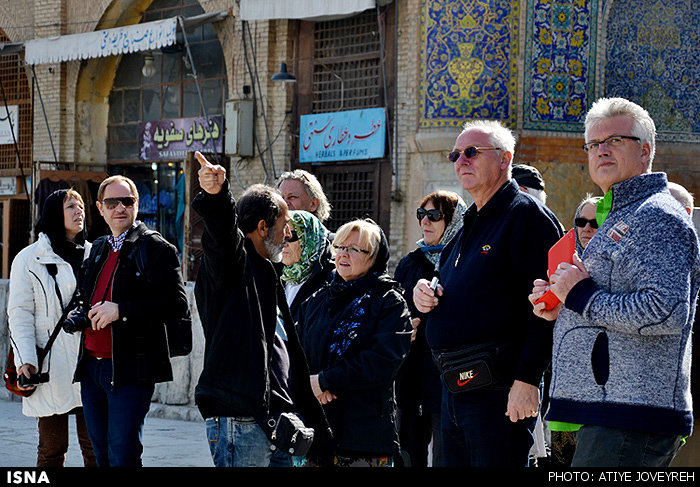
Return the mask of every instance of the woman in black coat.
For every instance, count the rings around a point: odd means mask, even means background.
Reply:
[[[400,442],[411,466],[424,467],[428,465],[428,446],[433,440],[432,466],[442,466],[442,458],[440,450],[440,422],[441,380],[425,338],[425,316],[416,309],[411,298],[413,289],[418,280],[424,278],[430,280],[436,275],[442,249],[462,226],[462,218],[466,205],[459,195],[450,191],[439,190],[426,196],[417,210],[417,217],[423,236],[417,243],[417,248],[403,257],[397,266],[394,277],[401,285],[410,310],[414,330],[411,348],[397,378],[397,397],[400,414]]]
[[[356,220],[343,225],[337,232],[333,245],[335,254],[335,272],[331,283],[318,291],[302,304],[298,325],[299,336],[308,358],[312,389],[324,407],[335,438],[335,451],[328,453],[333,463],[339,466],[393,466],[393,459],[399,452],[395,397],[393,387],[396,374],[409,348],[411,328],[408,308],[397,283],[386,275],[389,252],[387,241],[380,227],[370,220]]]

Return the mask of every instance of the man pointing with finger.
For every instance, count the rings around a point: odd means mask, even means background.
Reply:
[[[193,208],[202,216],[205,226],[202,241],[204,253],[195,286],[195,295],[205,337],[204,365],[195,392],[196,403],[205,421],[213,461],[216,466],[228,467],[293,466],[289,449],[278,444],[272,432],[283,413],[298,413],[306,426],[315,428],[313,446],[322,451],[324,442],[328,440],[328,424],[320,404],[312,392],[306,360],[297,336],[281,283],[281,254],[285,239],[291,237],[288,208],[279,191],[265,185],[252,185],[235,203],[230,191],[224,167],[212,164],[197,151],[196,157],[200,165],[198,176],[202,191],[193,200]]]
[[[539,404],[539,385],[551,356],[551,327],[546,321],[532,316],[528,297],[533,276],[546,276],[548,250],[561,236],[561,227],[554,214],[533,197],[520,191],[517,183],[511,177],[511,165],[516,141],[509,129],[494,121],[475,121],[466,124],[449,156],[461,185],[474,198],[474,203],[465,213],[463,227],[442,252],[439,268],[440,284],[435,295],[424,279],[414,288],[414,302],[419,311],[427,313],[426,337],[434,356],[438,359],[457,353],[466,358],[453,382],[448,370],[443,368],[442,426],[443,450],[447,466],[526,466]]]
[[[623,98],[600,99],[590,108],[585,121],[585,142],[591,178],[606,195],[598,204],[597,217],[599,228],[581,256],[575,255],[573,264],[562,264],[550,278],[551,289],[563,304],[550,312],[535,304],[535,314],[551,320],[555,319],[550,408],[547,417],[552,429],[575,431],[576,447],[572,467],[662,467],[670,464],[693,425],[690,385],[691,355],[691,332],[700,282],[700,264],[698,240],[694,226],[686,211],[668,191],[666,173],[650,172],[655,151],[655,124],[645,109]],[[533,304],[550,285],[545,281],[537,281],[530,299]]]

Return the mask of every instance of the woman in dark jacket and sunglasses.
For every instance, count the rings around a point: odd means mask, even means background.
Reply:
[[[410,310],[414,332],[410,351],[399,373],[397,380],[397,395],[399,411],[400,441],[402,449],[408,457],[411,466],[424,467],[428,464],[428,445],[433,439],[432,466],[442,466],[439,446],[441,387],[440,377],[425,338],[425,318],[414,306],[411,293],[418,280],[422,278],[430,280],[436,275],[442,249],[463,225],[462,216],[467,207],[459,195],[450,191],[440,190],[427,195],[420,204],[416,214],[423,236],[417,243],[417,248],[403,257],[397,266],[394,277],[401,285]]]

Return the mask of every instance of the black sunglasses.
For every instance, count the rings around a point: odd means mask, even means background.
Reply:
[[[135,206],[134,205],[137,199],[132,196],[128,196],[124,197],[104,198],[101,203],[109,210],[115,209],[120,203],[126,208]]]
[[[299,239],[298,235],[295,228],[294,230],[292,227],[291,232],[291,236],[287,238],[285,238],[285,243],[292,243],[298,241]]]
[[[433,209],[427,210],[423,208],[417,208],[416,215],[419,222],[423,220],[427,216],[428,220],[432,222],[437,222],[443,219],[445,215],[441,211],[437,209]]]
[[[464,154],[465,158],[468,159],[475,157],[480,151],[487,150],[501,150],[500,148],[492,147],[480,147],[470,146],[461,151],[455,150],[449,153],[447,157],[450,161],[454,163],[459,159],[460,155]]]
[[[575,218],[574,222],[577,227],[583,228],[587,225],[585,224],[590,224],[591,228],[596,229],[598,228],[598,224],[596,219],[590,219],[590,220],[585,218],[579,217],[580,218]]]

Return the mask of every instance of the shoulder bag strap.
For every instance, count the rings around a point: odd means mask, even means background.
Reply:
[[[54,281],[55,286],[55,290],[57,294],[62,311],[62,314],[51,335],[45,347],[39,349],[38,354],[39,370],[40,372],[43,361],[57,337],[58,334],[61,330],[61,324],[66,317],[69,311],[64,308],[62,297],[56,278],[57,272],[57,267],[55,263],[47,264],[47,269]]]

